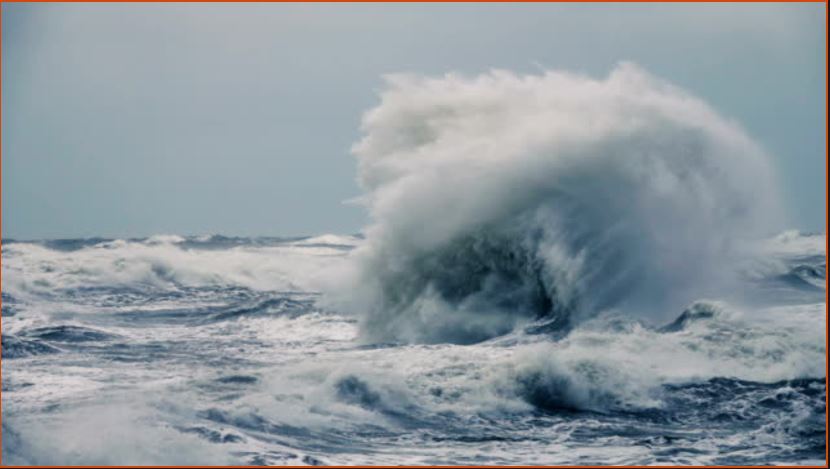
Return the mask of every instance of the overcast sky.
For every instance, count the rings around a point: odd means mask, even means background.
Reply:
[[[2,4],[2,9],[2,234],[4,238],[107,237],[143,236],[156,233],[254,235],[290,235],[357,232],[367,220],[362,208],[342,202],[359,194],[350,147],[358,138],[361,113],[376,104],[382,74],[403,71],[434,74],[456,71],[471,74],[497,68],[533,73],[545,68],[575,70],[603,78],[618,61],[629,60],[693,92],[739,123],[776,158],[795,229],[823,231],[825,216],[825,4],[607,4],[585,5],[541,4],[368,4],[346,5],[231,4]]]

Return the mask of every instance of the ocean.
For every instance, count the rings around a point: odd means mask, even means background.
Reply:
[[[368,220],[357,236],[327,235],[298,238],[161,235],[134,239],[2,240],[2,430],[4,463],[69,464],[511,464],[824,464],[826,444],[826,235],[794,232],[771,156],[738,125],[699,99],[629,63],[621,63],[603,80],[560,70],[526,76],[498,70],[476,76],[389,75],[377,106],[362,116],[362,138],[353,146],[361,195],[350,202],[364,206]],[[296,211],[308,210],[300,193]]]
[[[548,316],[524,317],[485,339],[478,328],[451,341],[444,333],[430,340],[373,339],[374,329],[361,323],[379,319],[342,312],[324,293],[365,240],[362,236],[325,236],[305,238],[255,238],[158,236],[140,239],[90,239],[35,241],[4,240],[2,248],[2,439],[4,464],[823,464],[825,449],[825,236],[788,232],[763,242],[763,254],[740,270],[747,302],[700,298],[661,321],[635,317],[613,308],[566,326]]]

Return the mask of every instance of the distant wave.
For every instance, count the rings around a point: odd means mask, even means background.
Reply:
[[[538,76],[523,76],[500,70],[471,78],[452,74],[436,78],[407,75],[389,76],[379,105],[363,116],[364,138],[353,148],[359,162],[359,180],[366,193],[361,199],[373,217],[363,244],[355,251],[350,268],[339,274],[340,306],[361,314],[363,337],[371,341],[471,343],[502,334],[525,322],[544,320],[565,328],[604,309],[626,307],[644,314],[681,310],[686,304],[733,281],[733,264],[746,237],[765,236],[781,225],[778,188],[767,154],[734,123],[724,118],[700,100],[630,64],[621,64],[603,81],[565,72],[548,72]]]
[[[62,290],[116,287],[162,291],[180,287],[237,286],[260,290],[277,290],[316,289],[317,271],[338,260],[360,240],[354,236],[326,235],[315,237],[278,238],[274,237],[245,238],[216,235],[202,236],[155,235],[147,238],[117,239],[92,238],[33,241],[4,241],[3,248],[4,269],[3,292],[21,299],[31,295],[48,296]]]

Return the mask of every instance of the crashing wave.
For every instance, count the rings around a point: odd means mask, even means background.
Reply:
[[[528,322],[547,318],[566,328],[603,309],[625,307],[646,313],[671,310],[730,284],[736,242],[748,236],[763,236],[779,225],[777,186],[766,154],[735,123],[721,117],[702,101],[630,64],[622,64],[603,81],[563,72],[547,72],[539,76],[522,76],[499,70],[470,79],[452,74],[435,79],[402,74],[389,77],[379,105],[363,117],[363,139],[353,148],[359,162],[359,177],[372,218],[365,241],[353,254],[351,269],[339,284],[341,306],[362,315],[362,334],[368,341],[441,342],[471,343],[499,335]]]

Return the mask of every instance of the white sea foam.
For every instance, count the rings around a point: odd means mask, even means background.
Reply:
[[[664,450],[691,447],[694,452],[669,457],[671,462],[716,464],[725,454],[750,462],[757,452],[799,462],[785,452],[798,441],[817,441],[817,437],[796,432],[823,432],[822,384],[781,381],[824,376],[824,303],[796,303],[751,308],[722,301],[700,301],[674,311],[675,321],[645,323],[618,309],[581,322],[564,335],[517,331],[474,344],[357,345],[358,324],[350,316],[314,308],[292,314],[274,314],[266,308],[218,322],[172,321],[167,312],[199,319],[207,301],[242,308],[250,306],[249,295],[273,298],[274,291],[224,289],[224,285],[250,281],[219,261],[242,255],[265,266],[279,266],[302,283],[343,260],[342,242],[277,243],[271,247],[237,241],[222,248],[193,249],[186,241],[152,244],[141,241],[117,241],[64,251],[27,243],[4,244],[4,307],[18,307],[13,316],[3,318],[3,333],[51,344],[61,350],[57,353],[4,358],[4,458],[13,463],[155,464],[208,462],[289,464],[472,463],[483,454],[492,462],[563,464],[579,462],[658,463]],[[172,277],[145,289],[140,276],[115,277],[118,258],[143,263],[150,255],[166,257]],[[75,343],[33,334],[41,328],[68,324],[108,333],[113,337]],[[72,289],[97,285],[126,298],[107,309],[86,303],[98,293]],[[706,412],[710,405],[725,405],[724,417],[760,422],[749,431],[737,424],[725,424]],[[659,435],[695,435],[680,442],[659,443]],[[179,290],[174,284],[188,281],[210,293]],[[680,415],[688,431],[658,419]],[[721,390],[712,379],[743,380]],[[189,276],[192,269],[221,275],[218,285],[212,276]],[[747,397],[741,390],[751,386],[768,386]],[[797,248],[783,260],[804,258]],[[163,296],[168,289],[184,295]],[[626,437],[627,428],[641,429]]]

